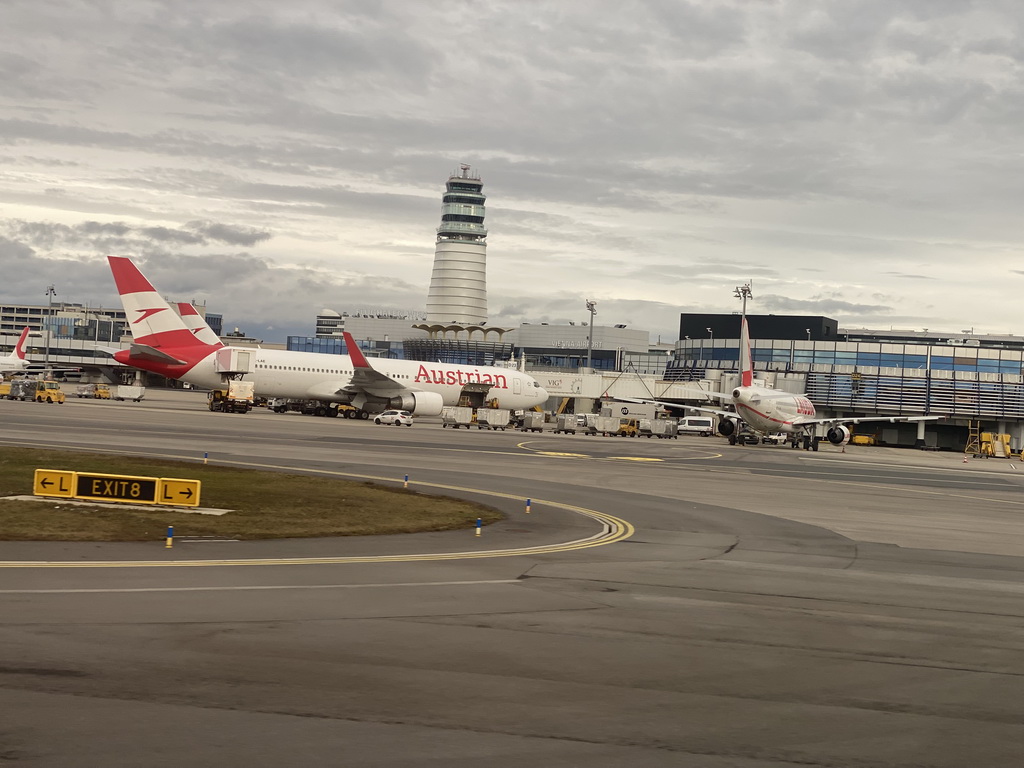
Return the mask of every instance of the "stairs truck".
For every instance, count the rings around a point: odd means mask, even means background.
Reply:
[[[237,413],[247,413],[252,409],[254,401],[254,382],[229,380],[225,389],[215,389],[210,392],[208,398],[209,410],[214,412]]]

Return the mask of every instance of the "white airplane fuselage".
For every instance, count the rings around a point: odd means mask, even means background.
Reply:
[[[806,397],[786,394],[778,391],[756,386],[737,387],[732,394],[732,401],[738,415],[755,431],[765,433],[781,432],[786,433],[801,432],[804,428],[801,423],[815,418],[817,412],[812,402]]]
[[[211,352],[186,370],[170,373],[166,364],[142,365],[138,361],[131,364],[167,374],[196,386],[213,389],[224,386],[224,374],[216,369],[215,360],[219,351],[247,353],[250,361],[249,370],[234,377],[253,382],[255,391],[259,396],[295,399],[315,399],[327,402],[348,403],[353,398],[345,389],[351,382],[355,371],[350,356],[241,347],[223,347]],[[374,358],[373,368],[409,390],[435,393],[441,396],[444,405],[457,405],[467,384],[491,385],[484,396],[486,401],[497,400],[499,408],[524,409],[543,404],[549,395],[532,377],[515,369]],[[396,394],[391,386],[364,386],[359,387],[371,395],[387,398]]]

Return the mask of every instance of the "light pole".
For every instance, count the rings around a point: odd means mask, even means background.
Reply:
[[[742,316],[745,317],[747,300],[752,298],[751,283],[750,282],[736,288],[734,292],[734,297],[742,299]]]
[[[713,359],[714,340],[713,331],[711,327],[707,327],[706,330],[709,335],[709,359]],[[702,358],[703,360],[703,353]]]
[[[588,337],[588,343],[587,366],[588,370],[592,368],[593,331],[594,325],[594,318],[596,314],[596,301],[592,300],[586,300],[586,306],[590,314],[590,321]]]
[[[807,328],[809,329],[805,329],[807,334],[807,340],[810,341],[811,341],[811,329]]]
[[[45,294],[48,298],[48,313],[45,322],[46,326],[44,367],[48,367],[50,351],[50,347],[52,338],[52,328],[51,324],[52,318],[53,298],[56,294],[55,285],[49,285],[46,290]]]

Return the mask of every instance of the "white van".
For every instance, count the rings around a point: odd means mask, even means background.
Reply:
[[[715,434],[716,429],[714,417],[706,416],[698,416],[692,417],[680,418],[678,422],[678,434],[695,434],[706,437]]]

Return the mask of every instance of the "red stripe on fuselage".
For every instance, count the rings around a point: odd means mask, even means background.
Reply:
[[[776,419],[758,411],[750,406],[742,403],[736,403],[736,407],[741,410],[749,411],[750,413],[763,420],[772,422],[782,426],[793,426],[794,422]]]

